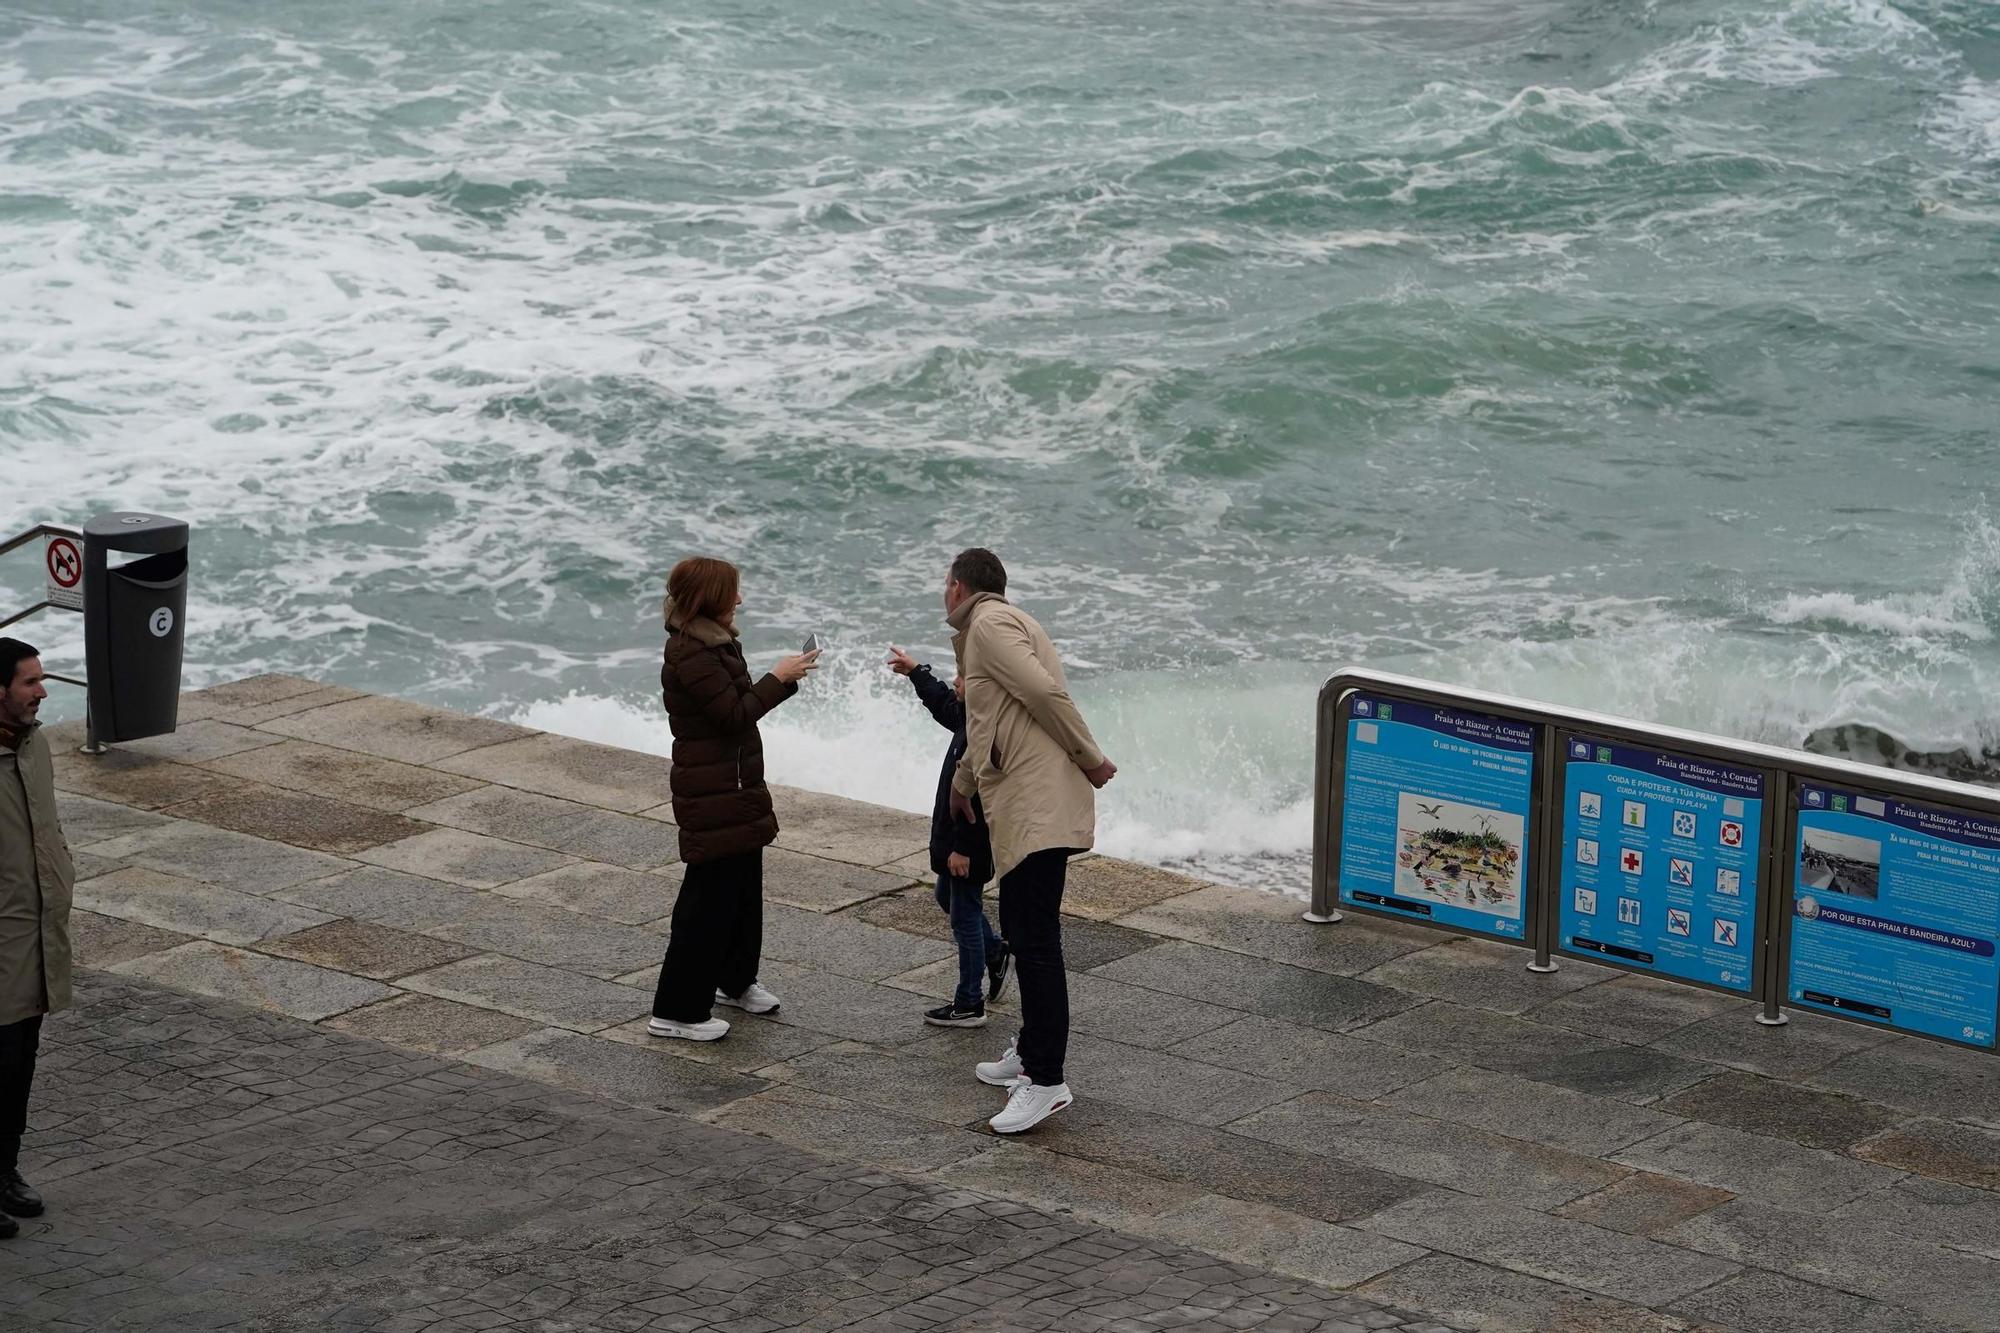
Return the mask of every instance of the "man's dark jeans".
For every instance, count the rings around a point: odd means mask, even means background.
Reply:
[[[987,963],[1001,944],[1001,938],[989,921],[983,908],[982,885],[940,874],[936,882],[935,896],[940,908],[948,914],[958,953],[959,978],[953,1006],[962,1012],[983,1008]]]
[[[26,1113],[35,1070],[42,1016],[37,1016],[0,1027],[0,1178],[17,1169],[19,1149],[26,1125]]]
[[[1069,1008],[1062,950],[1060,912],[1070,850],[1057,848],[1030,854],[1001,879],[999,893],[1001,933],[1012,952],[1022,1021],[1016,1049],[1026,1074],[1036,1086],[1063,1084],[1069,1025]]]

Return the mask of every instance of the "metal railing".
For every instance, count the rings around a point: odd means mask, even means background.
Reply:
[[[80,544],[82,537],[80,529],[52,523],[40,523],[0,542],[0,557],[30,543],[54,537],[64,537]],[[45,610],[80,610],[80,608],[65,606],[45,598],[31,606],[0,619],[1,630]],[[47,679],[87,689],[87,679],[46,671]],[[87,753],[100,753],[103,747],[97,744],[94,731],[86,718],[87,739],[83,750]]]
[[[1516,943],[1533,950],[1532,972],[1555,972],[1561,955],[1761,1000],[1760,1023],[1780,1025],[1787,1005],[1992,1051],[2000,1024],[2000,1001],[1971,1000],[1984,1016],[1955,1034],[1914,1029],[1894,1022],[1893,1008],[1809,991],[1801,1003],[1788,990],[1796,915],[1874,931],[1903,932],[1898,939],[1936,945],[1988,961],[1979,966],[1994,976],[1980,984],[2000,986],[2000,960],[1993,960],[1994,921],[1967,921],[1961,929],[1914,925],[1818,902],[1813,883],[1800,896],[1798,873],[1807,820],[1848,813],[1849,800],[1864,801],[1885,820],[1905,815],[1938,823],[1916,827],[1920,839],[1925,828],[1967,828],[1950,822],[1956,814],[2000,828],[2000,792],[1962,783],[1477,690],[1389,673],[1350,668],[1330,677],[1319,694],[1317,710],[1312,891],[1307,921],[1336,923],[1347,910]],[[1578,935],[1566,941],[1560,925],[1564,903],[1597,905],[1595,888],[1583,889],[1583,882],[1620,884],[1619,869],[1637,873],[1629,860],[1607,877],[1598,863],[1601,836],[1616,849],[1629,843],[1592,805],[1588,862],[1571,803],[1593,799],[1585,788],[1570,789],[1570,764],[1602,761],[1622,747],[1685,761],[1684,771],[1737,784],[1735,835],[1743,849],[1729,863],[1755,872],[1754,897],[1743,918],[1754,926],[1750,975],[1724,985],[1655,965],[1658,959]],[[1474,909],[1431,908],[1424,885],[1409,894],[1379,891],[1384,875],[1396,885],[1398,847],[1409,847],[1399,814],[1392,821],[1388,863],[1381,863],[1381,794],[1393,780],[1394,761],[1373,750],[1357,775],[1349,751],[1354,726],[1388,712],[1379,703],[1404,704],[1425,719],[1440,717],[1473,730],[1496,721],[1508,725],[1515,747],[1528,753],[1524,827],[1520,842],[1519,925],[1507,920],[1491,933],[1463,923]],[[1975,849],[1962,858],[1966,882],[2000,903],[2000,841],[1993,830],[1977,829],[1993,851]],[[1697,861],[1694,813],[1667,808],[1676,838],[1683,826],[1689,831],[1687,858],[1667,862],[1674,885],[1689,885],[1684,901],[1700,893],[1693,883]],[[1343,838],[1351,795],[1360,821],[1375,820],[1368,848],[1357,848],[1355,866],[1346,867]],[[1407,774],[1432,800],[1416,809],[1435,813],[1450,796],[1421,761],[1411,761]],[[1483,879],[1454,864],[1451,885],[1476,903],[1482,890],[1502,901],[1490,873]],[[1847,861],[1874,896],[1882,892],[1882,843],[1877,841],[1872,874],[1864,861]],[[1816,870],[1830,875],[1842,857],[1813,848]],[[1844,901],[1874,903],[1876,896],[1847,897],[1836,875],[1826,895]],[[1667,927],[1689,937],[1690,910],[1684,906]],[[1750,799],[1759,800],[1754,828],[1747,812]],[[1447,737],[1438,749],[1467,749]],[[1627,901],[1638,902],[1636,886],[1633,899],[1618,901],[1621,926]],[[1452,915],[1462,923],[1448,926],[1435,917]],[[1487,825],[1510,818],[1496,809]],[[1366,732],[1370,744],[1380,732],[1377,725]],[[1884,802],[1913,802],[1907,810]],[[1470,812],[1477,800],[1456,807]]]

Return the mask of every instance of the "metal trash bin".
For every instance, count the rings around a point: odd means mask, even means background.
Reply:
[[[160,515],[120,511],[98,515],[83,525],[85,645],[91,729],[97,742],[125,741],[174,732],[182,677],[188,566],[189,523]],[[142,557],[117,566],[108,563],[113,552]]]

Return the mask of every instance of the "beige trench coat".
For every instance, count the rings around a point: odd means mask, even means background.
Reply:
[[[74,877],[72,861],[57,820],[51,751],[39,727],[29,728],[18,751],[0,744],[0,1024],[10,1024],[70,1006],[71,998],[71,953],[69,918]]]
[[[992,594],[976,594],[950,616],[967,709],[967,750],[953,778],[954,789],[964,796],[980,796],[990,828],[996,878],[1003,877],[1031,853],[1054,848],[1089,849],[1095,841],[1095,791],[1083,771],[1100,765],[1105,758],[1068,693],[1061,660],[1049,636],[1030,615]]]

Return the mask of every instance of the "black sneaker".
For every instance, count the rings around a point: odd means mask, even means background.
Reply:
[[[0,1240],[15,1238],[19,1232],[19,1224],[10,1216],[0,1212]]]
[[[924,1020],[927,1024],[943,1027],[970,1028],[984,1026],[988,1018],[983,1006],[968,1010],[959,1009],[955,1004],[949,1003],[925,1012]]]
[[[987,995],[987,1003],[997,1002],[1004,994],[1009,976],[1011,960],[1011,951],[1003,942],[999,947],[997,953],[989,957],[987,965],[989,984]]]

